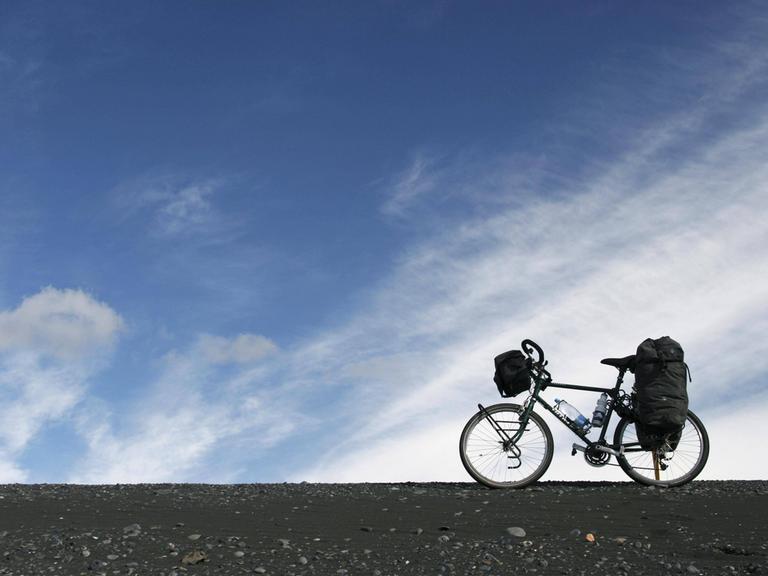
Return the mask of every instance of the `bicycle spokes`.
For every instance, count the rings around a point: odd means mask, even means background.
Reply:
[[[469,473],[478,481],[492,487],[522,487],[534,481],[544,473],[552,458],[552,444],[551,435],[544,421],[534,413],[527,414],[520,405],[502,404],[483,408],[467,423],[460,439],[460,451],[462,462]]]

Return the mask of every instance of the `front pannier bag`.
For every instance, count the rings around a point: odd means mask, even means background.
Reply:
[[[655,449],[667,442],[673,450],[678,442],[687,417],[688,406],[687,383],[688,370],[684,360],[683,350],[679,343],[667,336],[657,339],[647,339],[639,345],[636,356],[635,379],[636,400],[635,405],[636,428],[639,442],[644,449]]]
[[[494,380],[502,397],[507,397],[514,396],[530,389],[531,381],[531,377],[527,367],[527,358],[520,350],[513,350],[501,354],[495,357],[494,361],[495,365],[495,371]]]

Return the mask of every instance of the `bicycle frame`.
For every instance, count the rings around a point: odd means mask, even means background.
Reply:
[[[510,438],[505,429],[496,422],[480,403],[477,407],[485,414],[486,418],[503,440],[504,446],[511,447],[520,439],[527,428],[527,424],[534,406],[538,402],[586,444],[586,451],[596,446],[607,447],[614,453],[641,450],[639,443],[627,444],[621,447],[611,445],[607,446],[605,442],[609,422],[614,412],[621,389],[626,369],[620,369],[615,385],[611,388],[598,387],[552,382],[549,374],[542,366],[532,368],[531,372],[534,383],[534,390],[524,405],[524,410],[520,419],[520,425]],[[539,396],[539,393],[549,387],[606,393],[611,400],[607,408],[599,438],[595,441],[588,439],[584,430],[558,411],[551,405]]]

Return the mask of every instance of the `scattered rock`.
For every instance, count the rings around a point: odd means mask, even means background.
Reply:
[[[181,563],[184,565],[193,565],[201,563],[207,561],[207,556],[205,552],[200,550],[195,549],[191,552],[187,554],[182,558]]]
[[[526,536],[526,532],[523,528],[519,527],[508,527],[506,530],[509,535],[518,538],[523,538]]]
[[[134,523],[124,527],[122,531],[123,531],[123,538],[136,537],[140,535],[141,531],[141,527],[138,523]]]

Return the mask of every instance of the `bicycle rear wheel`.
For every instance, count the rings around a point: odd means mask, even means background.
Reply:
[[[709,442],[707,433],[700,419],[689,410],[681,438],[673,452],[652,451],[644,451],[640,449],[637,434],[634,423],[624,417],[618,422],[614,437],[614,445],[624,447],[624,453],[616,459],[628,476],[641,484],[668,487],[679,486],[691,481],[703,470],[709,456]]]
[[[497,404],[480,411],[471,418],[465,426],[460,438],[459,450],[462,463],[467,471],[476,481],[493,488],[522,488],[536,481],[545,473],[551,462],[553,454],[553,439],[548,426],[538,414],[531,412],[523,434],[514,446],[505,446],[503,439],[488,418],[489,417],[511,437],[519,428],[521,424],[520,418],[524,410],[522,406],[511,404]]]

